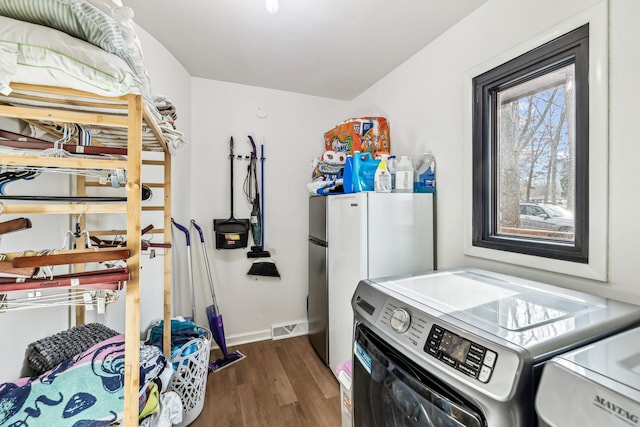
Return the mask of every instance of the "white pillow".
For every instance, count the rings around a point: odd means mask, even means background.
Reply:
[[[141,83],[133,71],[122,59],[91,44],[54,29],[9,18],[0,15],[0,70],[0,87],[4,82],[4,91],[8,91],[8,82],[14,82],[67,87],[108,96],[118,96],[129,93],[144,94]]]
[[[126,45],[126,51],[132,62],[135,71],[144,86],[145,90],[151,94],[150,81],[145,64],[141,43],[139,39],[134,21],[134,10],[112,0],[87,0],[89,3],[98,8],[112,18],[119,26]]]
[[[0,43],[0,94],[7,95],[11,92],[9,85],[16,73],[17,67],[18,47],[15,45],[7,45]]]
[[[140,46],[134,42],[137,37],[133,23],[128,24],[133,13],[107,0],[0,0],[0,15],[57,29],[77,38],[81,39],[100,47],[106,51],[117,55],[125,61],[138,76],[143,85],[145,92],[150,93],[149,80],[144,65]],[[127,34],[123,34],[123,28]]]

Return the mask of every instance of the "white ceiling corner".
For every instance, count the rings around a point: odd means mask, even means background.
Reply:
[[[192,76],[345,100],[351,100],[488,0],[407,0],[393,1],[371,0],[280,0],[279,13],[271,14],[265,10],[265,0],[123,0],[124,4],[133,8],[136,22],[169,50]]]

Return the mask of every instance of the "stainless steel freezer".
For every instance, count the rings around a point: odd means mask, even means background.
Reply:
[[[363,192],[350,194],[325,196],[312,196],[309,200],[309,273],[308,314],[310,342],[323,361],[328,364],[336,375],[337,365],[351,357],[353,318],[350,301],[357,284],[361,279],[399,274],[427,272],[434,269],[434,243],[433,194],[423,193],[385,193]]]
[[[336,376],[338,364],[352,357],[353,337],[353,313],[351,307],[351,298],[360,280],[402,274],[430,272],[434,269],[434,242],[433,193],[389,193],[361,192],[350,194],[328,196],[327,204],[327,234],[330,245],[328,252],[329,365]]]
[[[309,255],[308,288],[307,306],[309,327],[309,339],[312,346],[324,363],[328,365],[329,353],[328,326],[328,291],[327,268],[327,250],[328,252],[326,221],[326,196],[311,196],[309,200],[309,225],[308,248]]]

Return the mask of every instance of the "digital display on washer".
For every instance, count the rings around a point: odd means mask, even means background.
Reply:
[[[471,342],[460,337],[447,331],[445,331],[440,342],[439,350],[443,351],[445,353],[456,360],[460,363],[464,363],[470,348]]]
[[[486,383],[490,380],[498,356],[496,352],[488,349],[476,343],[451,332],[437,324],[433,324],[423,349],[426,353],[435,358],[461,372],[476,379],[481,382]]]

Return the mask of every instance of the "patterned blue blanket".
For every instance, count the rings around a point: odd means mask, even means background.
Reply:
[[[102,342],[51,370],[37,377],[23,378],[14,382],[0,384],[0,426],[15,427],[62,426],[77,427],[100,427],[109,425],[121,419],[124,409],[123,399],[124,395],[124,335],[119,335]]]

